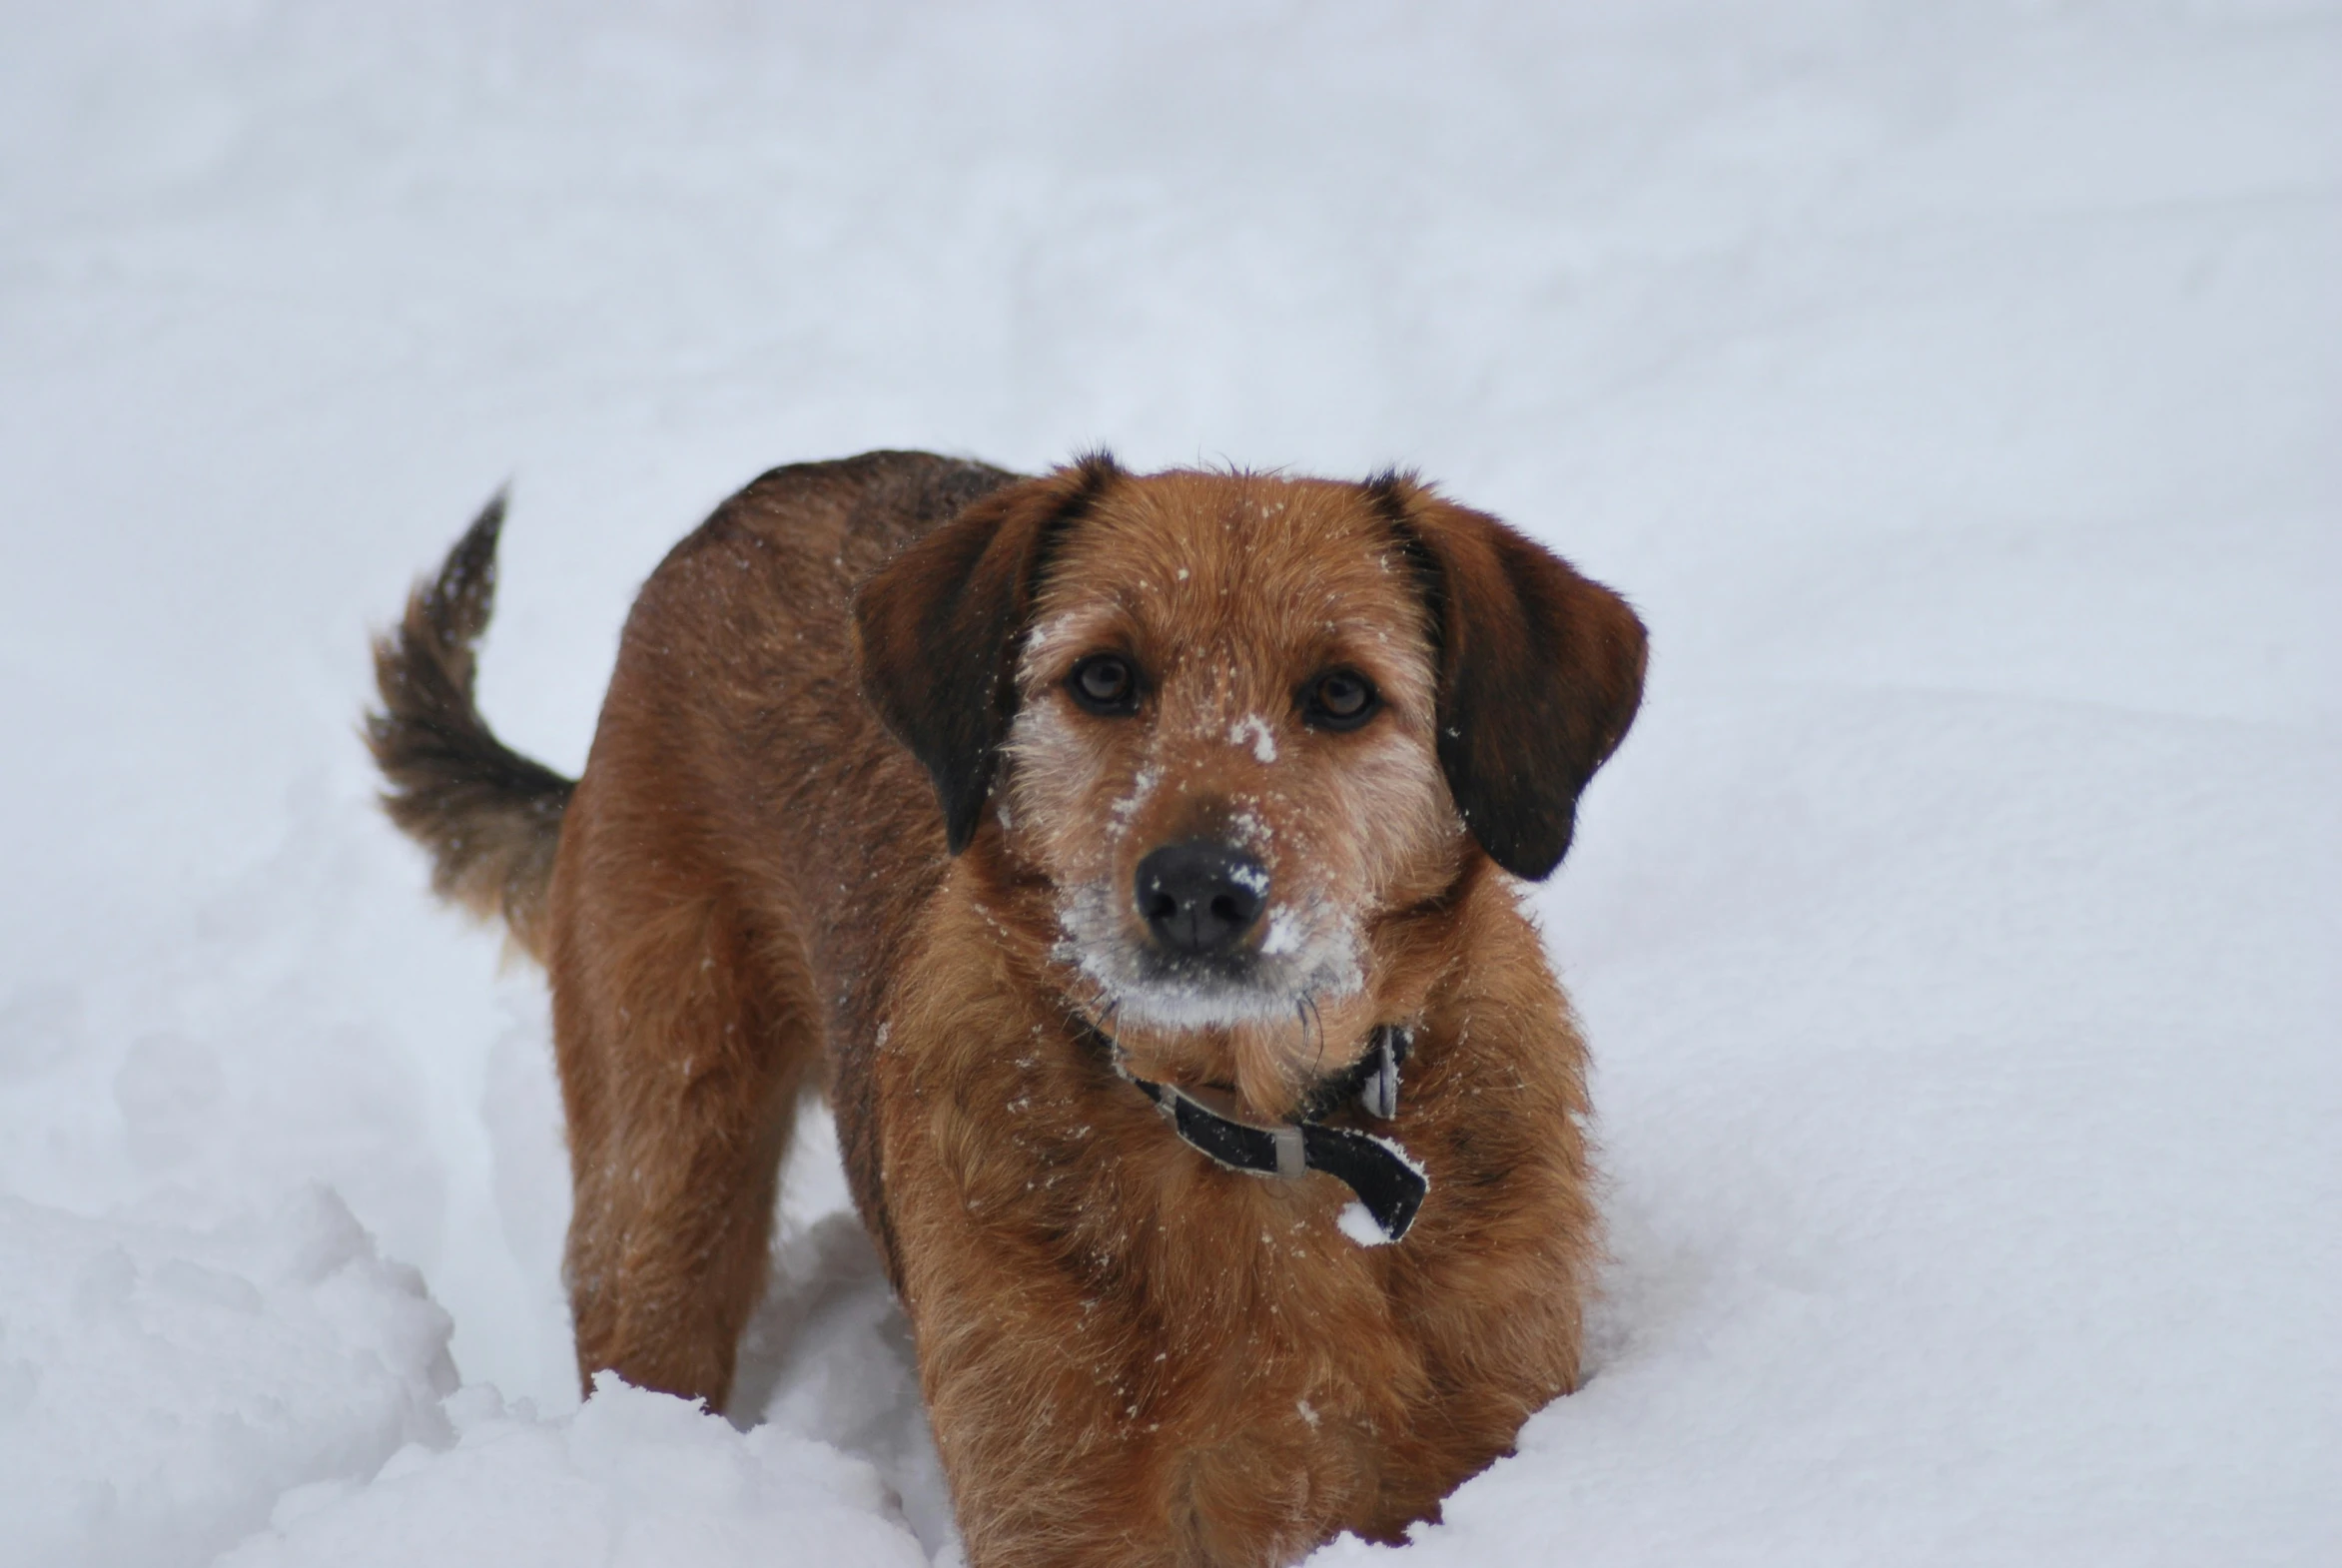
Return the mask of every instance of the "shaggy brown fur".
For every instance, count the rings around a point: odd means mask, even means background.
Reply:
[[[498,743],[479,716],[474,699],[474,644],[492,614],[496,548],[506,506],[503,494],[493,497],[446,559],[436,578],[416,585],[400,623],[374,644],[375,668],[384,706],[365,721],[370,750],[391,786],[383,799],[393,822],[432,852],[434,891],[484,919],[502,917],[514,941],[540,962],[544,957],[544,910],[561,819],[573,787],[571,782]]]
[[[1187,471],[1133,477],[1101,455],[1036,480],[920,453],[878,453],[765,474],[673,550],[634,606],[586,772],[561,812],[558,780],[496,746],[469,706],[469,642],[485,619],[494,507],[381,650],[386,709],[371,726],[399,821],[435,851],[441,889],[505,917],[548,965],[576,1193],[568,1260],[580,1368],[722,1403],[763,1271],[775,1180],[800,1087],[826,1081],[857,1201],[912,1321],[922,1381],[972,1565],[1287,1563],[1340,1529],[1390,1541],[1509,1445],[1525,1416],[1577,1380],[1581,1307],[1598,1244],[1583,1136],[1583,1047],[1511,879],[1546,875],[1567,849],[1577,793],[1623,735],[1639,699],[1644,634],[1624,603],[1523,538],[1399,475],[1356,484]],[[1223,1170],[1174,1138],[1109,1054],[1151,1077],[1226,1091],[1249,1118],[1287,1120],[1386,1024],[1414,1031],[1396,1122],[1371,1125],[1354,1106],[1329,1120],[1393,1135],[1428,1172],[1430,1192],[1403,1241],[1363,1247],[1336,1223],[1351,1194],[1329,1176],[1269,1178]],[[1242,850],[1265,878],[1265,906],[1227,975],[1169,970],[1132,892],[1135,868],[1159,846],[1201,839]],[[1079,669],[1105,654],[1139,677],[1129,711],[1099,712],[1074,698]],[[1345,729],[1310,706],[1328,670],[1367,680],[1381,705]]]

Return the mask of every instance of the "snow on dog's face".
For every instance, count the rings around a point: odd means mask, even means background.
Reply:
[[[1391,960],[1406,920],[1435,911],[1480,850],[1507,872],[1540,879],[1567,851],[1578,792],[1624,734],[1640,695],[1644,633],[1623,601],[1507,527],[1396,475],[1358,484],[1178,470],[1140,478],[1097,457],[991,493],[898,554],[863,589],[855,608],[866,696],[933,777],[953,854],[983,839],[982,873],[1032,917],[1057,989],[1151,1076],[1229,1087],[1257,1115],[1287,1115],[1317,1073],[1346,1066],[1375,1024],[1405,1022],[1430,978]]]
[[[1118,485],[1056,542],[1017,661],[1002,813],[1014,855],[1043,872],[1056,890],[1059,959],[1077,1001],[1154,1070],[1180,1077],[1223,1075],[1262,1114],[1283,1110],[1313,1065],[1342,1066],[1373,1022],[1368,928],[1380,913],[1435,896],[1455,875],[1466,841],[1435,752],[1436,677],[1421,577],[1401,538],[1352,485],[1182,473]]]

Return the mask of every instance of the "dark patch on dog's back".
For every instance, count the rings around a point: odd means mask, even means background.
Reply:
[[[1022,477],[1016,473],[976,461],[911,450],[878,450],[840,459],[784,465],[761,474],[716,513],[720,517],[740,506],[771,513],[792,512],[809,504],[844,504],[843,531],[848,537],[881,545],[888,553],[928,534],[978,499]]]

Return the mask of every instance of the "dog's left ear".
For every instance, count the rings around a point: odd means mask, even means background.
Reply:
[[[979,825],[1016,703],[1014,661],[1053,541],[1121,475],[1112,457],[1102,451],[1045,476],[995,490],[895,556],[861,587],[854,608],[862,689],[888,728],[927,769],[939,794],[951,854],[965,850]]]
[[[1367,496],[1397,531],[1422,580],[1438,666],[1437,753],[1465,827],[1494,861],[1518,877],[1541,880],[1559,864],[1571,843],[1578,795],[1623,739],[1639,706],[1648,645],[1643,624],[1622,598],[1491,516],[1453,505],[1408,475],[1385,474],[1367,482]]]

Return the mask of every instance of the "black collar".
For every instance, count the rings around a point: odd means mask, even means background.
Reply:
[[[1356,1066],[1313,1098],[1299,1122],[1264,1126],[1241,1121],[1206,1103],[1211,1091],[1186,1089],[1143,1079],[1128,1071],[1119,1048],[1106,1041],[1114,1069],[1158,1105],[1168,1126],[1185,1143],[1223,1167],[1258,1175],[1294,1178],[1313,1169],[1335,1176],[1351,1188],[1388,1242],[1405,1236],[1429,1187],[1424,1170],[1392,1139],[1324,1125],[1318,1120],[1355,1095],[1371,1115],[1387,1120],[1396,1113],[1397,1069],[1412,1041],[1403,1029],[1377,1027],[1370,1049]]]

